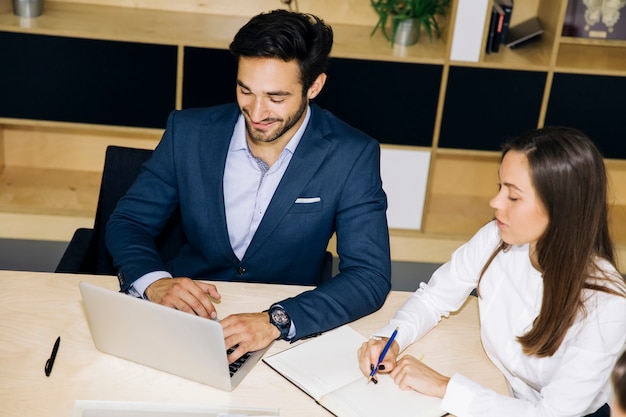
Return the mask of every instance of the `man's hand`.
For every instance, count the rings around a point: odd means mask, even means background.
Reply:
[[[173,308],[207,318],[215,319],[217,315],[215,308],[211,300],[219,300],[221,297],[215,285],[200,281],[195,281],[189,278],[164,278],[156,281],[146,288],[145,293],[149,300]]]
[[[260,313],[244,313],[231,315],[219,321],[223,328],[226,349],[238,345],[238,347],[228,357],[230,363],[235,361],[248,352],[255,351],[266,347],[281,335],[277,327],[270,323],[268,312],[262,312]]]

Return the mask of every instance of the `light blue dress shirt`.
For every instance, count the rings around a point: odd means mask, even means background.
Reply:
[[[229,148],[224,175],[224,198],[227,224],[231,246],[237,257],[241,260],[245,253],[285,172],[301,138],[309,118],[308,108],[304,122],[282,151],[277,161],[270,167],[263,161],[251,154],[246,138],[244,117],[240,116],[236,124]]]
[[[238,258],[242,259],[285,172],[308,124],[310,117],[310,109],[307,105],[305,118],[302,124],[282,151],[277,161],[270,167],[265,163],[252,155],[247,143],[244,116],[240,115],[233,131],[226,161],[223,183],[226,218],[231,247]],[[172,278],[171,274],[166,271],[154,271],[144,275],[134,282],[129,292],[133,295],[142,297],[147,287],[157,280],[163,278]]]

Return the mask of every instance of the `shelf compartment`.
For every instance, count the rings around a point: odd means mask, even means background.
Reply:
[[[498,151],[505,140],[538,126],[547,75],[545,72],[475,68],[451,66],[450,68],[438,146],[444,148],[469,149],[488,151]]]
[[[540,40],[535,43],[529,44],[517,49],[508,49],[505,45],[501,45],[499,52],[486,55],[484,60],[479,67],[502,69],[512,69],[530,71],[542,71],[547,72],[550,66],[551,48],[548,43]]]
[[[58,170],[27,167],[6,166],[0,177],[0,212],[28,214],[40,214],[94,218],[96,209],[101,177],[101,173],[95,172],[67,170]]]
[[[425,216],[424,232],[430,234],[446,234],[452,236],[462,236],[468,238],[487,222],[493,218],[494,211],[489,205],[489,201],[495,194],[497,190],[499,159],[499,154],[493,153],[475,153],[471,155],[470,154],[437,154],[431,171],[430,194],[427,201]]]
[[[28,19],[28,25],[8,11],[0,14],[0,31],[5,31],[58,36],[178,46],[227,49],[237,31],[248,21],[251,16],[243,16],[164,10],[153,10],[133,7],[117,6],[107,6],[51,1],[46,6],[44,14],[36,19]],[[329,22],[332,26],[335,40],[331,56],[338,57],[407,62],[444,64],[447,47],[443,39],[434,39],[432,45],[424,33],[418,44],[409,48],[399,47],[394,49],[381,33],[370,36],[376,17],[372,11],[372,25],[337,23]]]
[[[623,99],[626,95],[626,77],[619,77],[599,75],[560,73],[555,73],[553,79],[545,120],[545,125],[554,125],[567,126],[579,129],[588,135],[596,144],[605,158],[620,159],[626,159],[626,143],[623,139],[624,132],[623,111]]]
[[[561,43],[558,54],[555,69],[556,72],[561,72],[585,74],[591,73],[601,75],[613,75],[622,77],[626,76],[626,52],[623,44],[619,43],[614,46],[610,46],[605,44],[581,43]]]
[[[0,56],[13,64],[0,66],[0,89],[3,97],[0,103],[0,117],[33,119],[154,128],[164,128],[168,113],[176,107],[177,48],[172,46],[49,36],[6,32],[0,32]]]

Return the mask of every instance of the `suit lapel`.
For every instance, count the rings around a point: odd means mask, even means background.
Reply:
[[[291,208],[297,198],[301,196],[301,192],[324,161],[331,147],[331,143],[324,138],[330,130],[322,112],[317,106],[311,105],[312,114],[308,125],[283,177],[278,186],[263,218],[245,254],[244,259],[254,254],[266,241]]]
[[[199,150],[200,172],[199,180],[203,182],[201,189],[205,192],[204,197],[198,196],[197,202],[206,212],[207,225],[206,230],[208,234],[207,238],[212,242],[213,247],[219,250],[230,261],[236,262],[237,258],[232,249],[230,243],[226,221],[223,187],[224,170],[231,137],[239,112],[237,106],[227,107],[222,112],[211,113],[211,120],[204,124],[201,134]]]

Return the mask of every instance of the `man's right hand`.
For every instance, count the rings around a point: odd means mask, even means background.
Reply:
[[[213,304],[212,300],[219,300],[221,297],[215,285],[200,281],[196,281],[189,278],[163,278],[154,282],[146,288],[145,294],[150,301],[155,302],[159,304],[203,317],[213,319],[217,318],[217,313]]]

